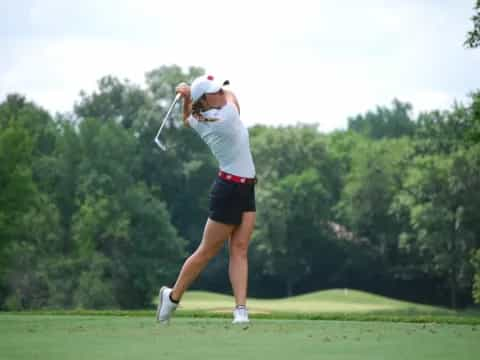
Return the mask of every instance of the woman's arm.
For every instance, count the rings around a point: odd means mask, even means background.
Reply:
[[[184,97],[183,112],[183,120],[184,126],[189,127],[190,127],[188,120],[192,112],[192,105],[190,97]]]
[[[227,102],[229,102],[233,103],[236,107],[239,114],[240,114],[240,107],[237,98],[233,92],[229,90],[224,89],[224,91]]]
[[[184,126],[189,127],[190,127],[190,124],[188,123],[188,119],[192,112],[192,104],[190,94],[190,87],[185,83],[180,83],[176,88],[176,92],[181,94],[183,98],[183,120]]]

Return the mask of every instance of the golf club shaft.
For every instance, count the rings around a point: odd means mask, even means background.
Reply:
[[[181,95],[180,93],[177,93],[168,110],[166,115],[165,116],[159,129],[155,138],[155,140],[157,143],[158,145],[158,140],[159,136],[171,113],[175,105],[178,101],[180,99]]]

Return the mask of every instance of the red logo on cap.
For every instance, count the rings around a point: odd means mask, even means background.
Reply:
[[[208,80],[213,81],[214,79],[215,78],[211,75],[208,75],[207,78]]]

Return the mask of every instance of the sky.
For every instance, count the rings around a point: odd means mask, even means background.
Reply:
[[[394,98],[411,103],[415,114],[434,109],[451,109],[455,101],[468,104],[470,92],[480,89],[480,49],[466,49],[463,45],[467,33],[472,27],[474,0],[362,0],[229,1],[87,0],[79,1],[57,0],[0,0],[0,102],[10,93],[20,93],[51,112],[71,112],[81,90],[92,93],[97,87],[97,82],[102,76],[113,75],[145,87],[145,73],[163,65],[199,66],[220,79],[229,79],[242,107],[242,120],[248,125],[261,124],[277,126],[294,125],[298,123],[317,123],[323,132],[346,128],[348,118],[380,106],[389,106]]]

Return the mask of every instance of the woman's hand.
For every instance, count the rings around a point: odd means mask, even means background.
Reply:
[[[190,100],[190,87],[188,84],[184,83],[180,83],[176,88],[176,93],[180,93],[184,99],[185,100]]]

